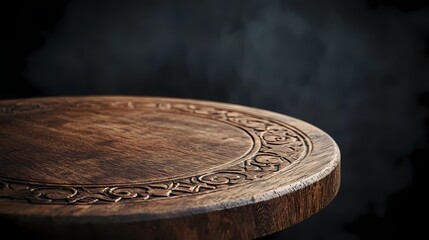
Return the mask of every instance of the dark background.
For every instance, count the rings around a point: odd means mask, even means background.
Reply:
[[[422,182],[429,150],[429,7],[427,2],[414,0],[392,2],[383,0],[273,1],[228,1],[224,0],[202,1],[61,1],[45,3],[38,1],[14,1],[8,4],[2,3],[2,51],[0,99],[66,95],[152,95],[215,100],[263,108],[298,117],[327,131],[337,142],[342,152],[342,186],[338,196],[331,205],[310,219],[287,230],[267,237],[267,239],[352,239],[383,238],[396,236],[409,238],[426,230],[416,226],[418,216],[427,217],[423,194],[426,189]]]

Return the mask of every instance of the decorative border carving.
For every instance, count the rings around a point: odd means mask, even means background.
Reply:
[[[25,200],[32,203],[55,204],[98,204],[116,202],[134,202],[177,197],[189,195],[207,193],[222,189],[231,187],[269,177],[283,170],[293,162],[301,160],[310,152],[311,144],[309,138],[292,127],[271,119],[259,118],[250,114],[207,106],[194,104],[171,102],[173,103],[161,102],[154,103],[146,101],[111,101],[103,99],[99,101],[70,100],[65,102],[43,101],[36,103],[19,103],[0,106],[0,115],[22,114],[37,111],[46,111],[50,109],[60,107],[65,109],[69,107],[95,108],[110,107],[130,109],[151,108],[160,111],[173,112],[206,118],[228,123],[239,127],[256,136],[261,143],[259,150],[254,155],[243,158],[239,162],[219,170],[214,170],[203,174],[178,179],[142,184],[136,184],[99,187],[100,186],[53,186],[41,184],[28,184],[0,177],[0,198],[7,198],[17,200]]]

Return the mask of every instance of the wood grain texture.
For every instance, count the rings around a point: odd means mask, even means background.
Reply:
[[[288,227],[314,214],[330,202],[338,191],[340,180],[339,150],[334,141],[323,131],[305,122],[283,115],[263,110],[229,104],[181,99],[133,97],[65,97],[0,101],[0,219],[6,232],[21,229],[20,233],[53,238],[98,237],[116,237],[166,239],[245,239],[263,236]]]

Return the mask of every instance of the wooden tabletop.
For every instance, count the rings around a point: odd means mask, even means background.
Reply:
[[[245,239],[259,237],[284,229],[313,215],[329,203],[337,193],[340,182],[340,155],[337,145],[325,132],[303,121],[273,112],[236,105],[203,101],[163,98],[129,97],[65,97],[0,101],[0,217],[2,230],[16,235],[58,238],[115,238],[124,237],[140,239]]]

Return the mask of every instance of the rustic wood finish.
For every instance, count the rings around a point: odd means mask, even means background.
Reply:
[[[243,239],[259,237],[284,229],[312,215],[328,204],[337,193],[340,181],[340,159],[338,147],[326,133],[307,123],[287,116],[263,110],[235,105],[202,101],[164,98],[122,97],[66,97],[0,101],[0,218],[3,231],[34,236],[57,238],[100,237],[116,237],[166,239]]]

